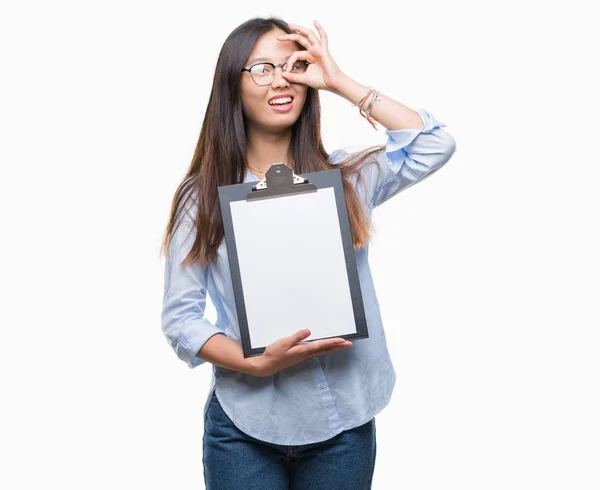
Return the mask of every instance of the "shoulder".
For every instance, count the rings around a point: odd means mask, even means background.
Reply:
[[[196,222],[199,204],[199,194],[196,186],[189,185],[181,188],[181,191],[176,202],[177,212],[176,214],[178,223],[179,223],[183,226],[193,226]]]
[[[338,164],[346,158],[347,158],[348,154],[349,153],[342,149],[338,149],[329,154],[329,163],[332,164]]]

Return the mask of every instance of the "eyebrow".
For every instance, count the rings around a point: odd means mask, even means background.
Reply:
[[[249,65],[256,63],[256,62],[267,61],[272,61],[268,58],[264,57],[257,57],[250,61]],[[284,59],[287,60],[288,60],[291,55],[289,55],[289,56]]]

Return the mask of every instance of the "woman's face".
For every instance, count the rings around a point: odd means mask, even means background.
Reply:
[[[251,74],[246,71],[242,73],[241,87],[240,91],[243,113],[249,124],[267,129],[278,130],[292,126],[297,120],[303,108],[306,99],[307,85],[292,83],[282,76],[282,67],[276,67],[272,82],[267,85],[259,85],[253,81]],[[286,33],[278,28],[262,35],[258,40],[244,66],[250,66],[258,62],[255,58],[263,58],[258,61],[267,61],[277,64],[283,64],[290,55],[299,49],[296,43],[288,40],[280,41],[276,37]],[[293,97],[291,108],[287,111],[285,107],[269,106],[269,100],[287,93]]]

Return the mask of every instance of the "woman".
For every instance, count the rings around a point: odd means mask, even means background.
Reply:
[[[164,306],[162,316],[162,330],[179,358],[193,368],[207,361],[213,364],[212,386],[204,407],[203,465],[207,489],[285,489],[289,488],[370,489],[376,456],[375,417],[389,402],[396,378],[389,355],[367,257],[372,210],[402,190],[434,173],[449,160],[455,148],[454,140],[431,114],[421,108],[416,111],[351,79],[338,66],[328,51],[327,34],[315,20],[316,31],[274,18],[254,18],[239,26],[227,37],[219,56],[206,113],[191,166],[174,196],[163,248],[166,254]],[[310,335],[310,327],[270,344],[262,355],[244,359],[241,342],[216,186],[261,180],[272,163],[285,162],[297,175],[336,168],[341,171],[370,337],[353,343],[340,338],[301,342]],[[320,111],[318,90],[328,90],[359,106],[359,114],[388,128],[387,143],[352,155],[342,149],[327,155],[320,137]],[[215,325],[203,318],[207,293],[214,303],[218,314]]]

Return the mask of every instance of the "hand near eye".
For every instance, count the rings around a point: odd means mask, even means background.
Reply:
[[[319,33],[320,39],[312,30],[288,23],[289,27],[295,30],[300,34],[287,34],[277,37],[281,41],[295,41],[306,47],[306,50],[295,51],[288,60],[283,76],[292,83],[301,83],[316,89],[321,89],[334,92],[338,90],[345,76],[330,54],[328,48],[328,39],[327,35],[319,23],[315,19],[314,23]],[[303,74],[290,73],[289,69],[294,66],[297,60],[305,60],[310,64]]]

